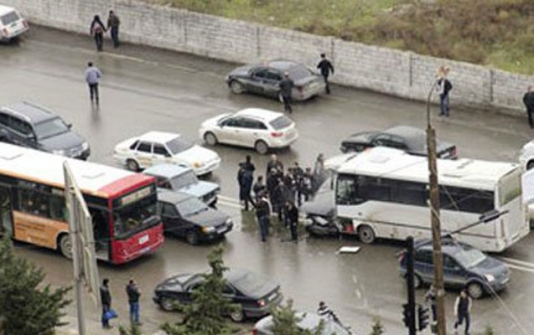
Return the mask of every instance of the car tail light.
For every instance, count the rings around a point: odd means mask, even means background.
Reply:
[[[257,301],[257,305],[260,307],[264,307],[266,305],[266,301],[263,299]]]
[[[271,132],[271,137],[278,138],[276,137],[281,137],[283,136],[283,132]]]

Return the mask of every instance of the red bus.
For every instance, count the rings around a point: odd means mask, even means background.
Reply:
[[[158,249],[164,242],[162,222],[156,214],[157,193],[155,179],[152,177],[98,164],[68,158],[8,144],[0,143],[0,234],[7,234],[15,240],[57,250],[68,258],[72,258],[72,248],[68,232],[68,225],[64,189],[63,163],[67,161],[82,192],[92,218],[97,259],[116,264],[125,263]]]

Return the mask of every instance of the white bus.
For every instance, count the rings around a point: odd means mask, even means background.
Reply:
[[[334,179],[336,211],[343,233],[358,234],[363,243],[371,243],[377,238],[396,239],[400,240],[410,236],[417,238],[427,238],[431,236],[428,177],[429,177],[427,157],[413,156],[399,150],[382,147],[377,147],[364,152],[339,167]],[[454,236],[460,240],[484,251],[499,252],[507,248],[529,233],[529,223],[526,215],[527,211],[521,199],[521,169],[517,164],[466,159],[450,160],[437,160],[438,180],[440,191],[440,208],[442,233],[452,232],[480,220],[481,215],[492,210],[507,212],[496,219],[487,223],[481,223]]]

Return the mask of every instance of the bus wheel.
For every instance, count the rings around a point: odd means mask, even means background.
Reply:
[[[375,234],[373,230],[370,226],[366,225],[363,225],[358,228],[358,235],[361,242],[365,244],[371,244],[374,242],[375,238]]]
[[[59,250],[62,254],[62,255],[68,259],[72,259],[73,254],[71,240],[69,234],[65,233],[59,237]]]

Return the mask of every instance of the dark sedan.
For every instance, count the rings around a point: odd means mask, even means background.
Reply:
[[[224,272],[226,283],[224,291],[225,296],[239,307],[229,315],[232,321],[237,322],[243,321],[247,318],[257,318],[267,315],[272,308],[280,304],[282,300],[282,296],[279,284],[250,271],[242,269],[234,269]],[[204,279],[203,273],[197,274],[183,274],[174,276],[167,279],[161,283],[155,288],[153,301],[166,311],[171,311],[175,309],[177,304],[186,304],[191,302],[192,296],[192,292]]]
[[[368,148],[379,146],[384,146],[404,150],[410,154],[422,156],[427,156],[426,133],[424,130],[408,126],[395,126],[384,131],[364,132],[355,134],[342,141],[340,150],[343,152],[361,152]],[[457,150],[455,145],[441,140],[437,140],[437,154],[438,158],[447,159],[457,159]]]
[[[258,94],[274,98],[281,100],[279,84],[283,78],[285,72],[289,72],[289,76],[294,82],[295,86],[292,93],[293,100],[303,101],[320,94],[325,91],[325,83],[323,78],[319,75],[315,73],[304,65],[288,60],[272,60],[262,64],[242,66],[235,69],[228,74],[226,78],[226,82],[233,93],[240,94],[246,92]]]
[[[193,245],[197,244],[201,241],[211,240],[219,238],[223,236],[233,228],[233,223],[227,214],[207,206],[207,205],[196,197],[185,193],[173,191],[162,191],[158,191],[158,200],[157,213],[161,218],[164,225],[165,232],[181,237],[185,237],[186,241]]]

